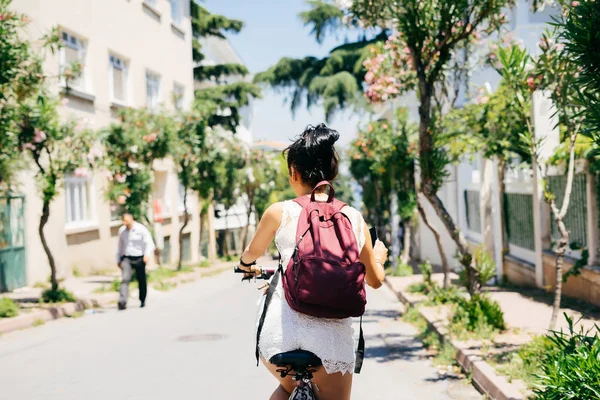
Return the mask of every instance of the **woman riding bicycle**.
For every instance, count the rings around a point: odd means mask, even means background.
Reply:
[[[318,400],[349,400],[355,361],[355,345],[351,318],[335,319],[313,317],[293,310],[286,301],[282,285],[277,285],[269,304],[260,336],[259,347],[261,359],[269,371],[278,379],[280,384],[271,396],[270,400],[287,400],[296,385],[289,374],[283,379],[277,371],[278,367],[268,362],[274,355],[300,349],[312,352],[322,360],[322,367],[318,367],[312,380],[318,388]],[[309,126],[294,143],[283,151],[287,156],[290,185],[297,196],[309,196],[318,182],[334,180],[338,173],[338,157],[334,145],[340,136],[337,132],[321,124],[316,127]],[[250,272],[254,269],[248,266],[265,253],[271,242],[275,240],[281,259],[281,265],[285,268],[293,254],[296,244],[296,229],[302,208],[299,203],[292,201],[274,203],[266,210],[248,247],[241,257],[239,268]],[[360,252],[360,260],[366,268],[365,283],[376,289],[382,285],[384,277],[384,263],[387,257],[387,248],[378,240],[373,248],[369,231],[360,212],[348,205],[340,211],[349,218]],[[316,201],[326,201],[328,196],[324,190],[316,195]],[[265,296],[261,297],[259,306],[262,311]]]

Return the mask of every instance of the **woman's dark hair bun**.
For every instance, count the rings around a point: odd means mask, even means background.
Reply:
[[[308,125],[298,139],[284,150],[284,154],[287,154],[288,168],[294,167],[301,175],[303,182],[314,187],[321,181],[326,180],[331,181],[338,175],[338,168],[339,158],[335,149],[334,145],[340,136],[338,132],[329,128],[323,123],[316,126]]]
[[[338,132],[334,130],[329,128],[323,123],[316,126],[309,125],[302,134],[300,138],[304,138],[306,142],[306,146],[312,148],[317,149],[323,147],[333,147],[335,143],[339,138],[340,136]]]

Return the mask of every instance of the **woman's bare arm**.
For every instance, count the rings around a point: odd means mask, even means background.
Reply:
[[[367,225],[363,221],[364,227],[363,227],[365,234],[365,242],[359,258],[366,268],[366,281],[368,285],[376,289],[382,286],[385,277],[384,266],[387,259],[387,250],[381,241],[377,240],[374,249],[373,247],[370,232]]]
[[[283,203],[279,202],[273,204],[267,208],[260,221],[257,230],[248,246],[240,258],[244,263],[249,264],[253,262],[263,255],[273,240],[278,229],[281,223],[281,219]],[[251,267],[244,267],[240,264],[240,268],[245,270],[250,271]]]

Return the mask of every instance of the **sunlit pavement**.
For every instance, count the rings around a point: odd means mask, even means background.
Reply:
[[[110,310],[81,318],[57,320],[39,327],[0,336],[0,399],[21,400],[37,399],[52,400],[84,399],[89,400],[122,399],[167,400],[184,399],[268,399],[277,383],[262,366],[257,369],[254,357],[254,326],[258,285],[239,283],[239,277],[228,272],[180,287],[169,293],[150,291],[146,308],[140,309],[137,301],[132,301],[125,312]],[[355,376],[353,399],[473,399],[480,398],[473,389],[439,376],[429,360],[423,358],[423,352],[412,327],[396,319],[400,305],[390,291],[384,287],[377,291],[370,290],[368,310],[364,325],[367,342],[367,355],[362,374]]]

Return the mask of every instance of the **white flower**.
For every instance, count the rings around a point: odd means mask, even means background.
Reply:
[[[269,185],[272,189],[275,185],[275,182],[274,181],[270,181],[269,184]]]
[[[133,161],[129,161],[128,163],[128,167],[132,169],[136,169],[139,168],[139,164]]]
[[[139,146],[135,145],[131,147],[130,150],[133,153],[137,153],[138,151],[138,147]]]
[[[259,187],[261,190],[265,190],[266,189],[266,185],[263,183],[262,182],[259,186]]]

